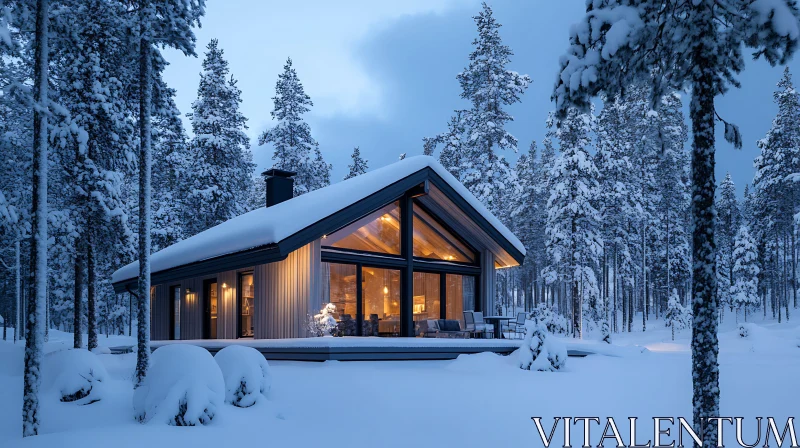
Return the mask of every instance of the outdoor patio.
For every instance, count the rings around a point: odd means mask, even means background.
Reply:
[[[350,361],[407,360],[441,360],[454,359],[463,354],[472,354],[486,352],[508,355],[521,346],[522,341],[518,339],[464,339],[353,337],[320,337],[316,338],[270,339],[235,339],[152,341],[151,346],[153,350],[169,344],[190,344],[203,347],[213,354],[229,345],[241,345],[255,348],[269,360],[321,361],[332,360]],[[575,349],[568,349],[569,356],[586,356],[591,352]]]

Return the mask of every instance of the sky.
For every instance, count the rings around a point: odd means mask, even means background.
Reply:
[[[288,56],[314,105],[305,116],[326,160],[333,165],[332,181],[338,181],[345,175],[353,148],[358,145],[371,170],[396,161],[400,154],[415,155],[422,153],[422,138],[443,132],[454,110],[466,107],[455,76],[466,67],[477,29],[472,18],[481,8],[479,0],[412,0],[394,1],[342,0],[335,2],[323,0],[208,0],[202,27],[196,31],[198,57],[187,57],[178,51],[164,50],[170,64],[164,75],[168,84],[177,90],[177,105],[183,113],[189,112],[196,96],[204,50],[211,38],[217,38],[242,93],[242,111],[248,120],[252,151],[260,172],[271,167],[272,147],[257,145],[258,135],[276,124],[271,117],[275,84]],[[526,151],[531,141],[544,138],[546,117],[553,108],[550,96],[559,66],[557,61],[567,48],[570,25],[582,20],[585,0],[498,0],[490,2],[503,40],[515,53],[508,68],[529,75],[533,81],[519,104],[507,108],[516,120],[507,127],[518,139],[520,151]],[[753,182],[753,160],[758,154],[756,142],[765,136],[777,111],[771,96],[784,68],[770,66],[765,61],[748,61],[740,78],[742,89],[734,89],[717,99],[717,111],[723,118],[740,126],[745,146],[738,151],[722,139],[722,126],[717,126],[717,181],[730,171],[740,196],[746,183]],[[800,73],[800,59],[796,58],[788,63],[793,73]],[[504,155],[512,162],[519,155],[509,152]],[[683,95],[687,115],[689,95]]]

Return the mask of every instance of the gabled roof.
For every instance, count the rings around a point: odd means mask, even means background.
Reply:
[[[433,158],[428,156],[415,156],[286,201],[270,207],[259,208],[222,223],[155,253],[151,257],[151,274],[234,254],[248,254],[262,262],[268,262],[270,257],[276,260],[286,256],[288,252],[308,243],[337,228],[323,229],[313,229],[314,225],[332,217],[346,209],[358,210],[357,206],[368,198],[390,202],[400,196],[396,192],[424,181],[433,176],[456,200],[474,216],[483,221],[484,228],[499,241],[520,264],[525,253],[525,248],[515,235],[492,214],[458,181],[441,165]],[[121,268],[112,274],[112,283],[116,284],[134,279],[138,276],[139,264],[137,260]],[[327,227],[344,225],[361,216],[341,217],[331,220]]]

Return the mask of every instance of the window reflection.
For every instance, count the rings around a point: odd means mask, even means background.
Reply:
[[[413,277],[413,318],[416,327],[417,321],[431,319],[441,319],[440,298],[440,275],[433,273],[414,272]]]
[[[415,204],[413,210],[413,255],[417,257],[448,261],[472,263],[476,260],[472,251],[447,230],[437,222],[427,213]]]
[[[254,335],[253,317],[254,313],[254,275],[251,273],[241,275],[241,309],[240,322],[241,332],[240,337],[253,337]]]
[[[363,314],[364,322],[362,334],[366,336],[400,336],[400,270],[366,267],[362,267],[363,285],[362,290],[364,303]]]
[[[386,206],[324,238],[322,245],[345,249],[400,255],[400,217],[399,204],[395,202]]]

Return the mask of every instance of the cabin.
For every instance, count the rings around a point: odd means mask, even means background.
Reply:
[[[308,319],[328,303],[334,304],[341,334],[348,336],[415,337],[419,332],[418,322],[424,319],[463,319],[463,310],[493,310],[495,270],[520,265],[526,252],[521,242],[433,157],[416,156],[297,197],[292,197],[294,173],[276,169],[266,170],[266,206],[236,217],[151,255],[151,340],[243,339],[309,338]],[[135,293],[139,266],[134,261],[113,273],[112,282],[117,293]]]

